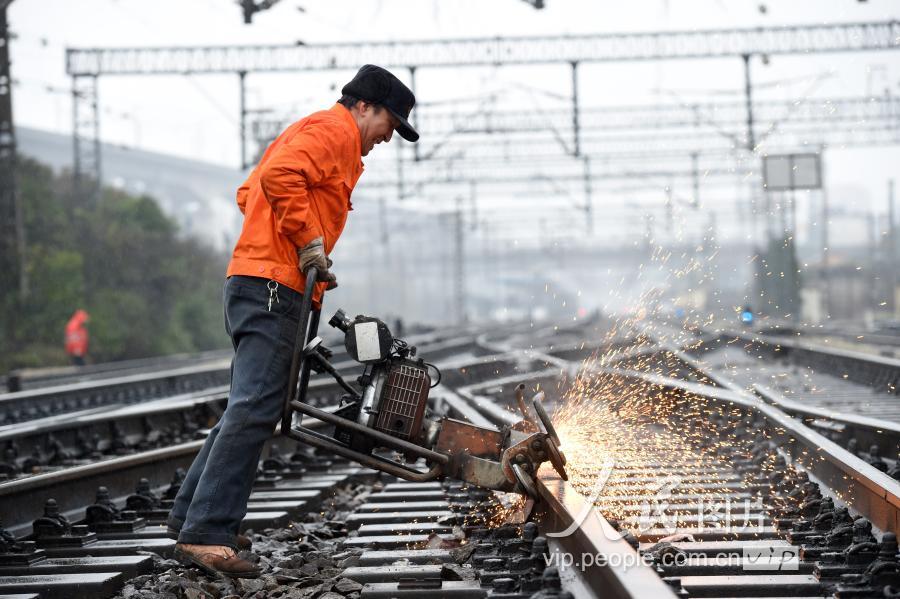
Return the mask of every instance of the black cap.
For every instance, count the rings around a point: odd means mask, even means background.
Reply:
[[[367,64],[360,69],[351,81],[342,88],[342,94],[353,96],[370,103],[384,106],[390,113],[400,121],[400,125],[396,130],[407,141],[415,142],[419,139],[419,135],[407,120],[411,110],[415,104],[415,97],[411,90],[395,76],[384,68],[375,65]]]

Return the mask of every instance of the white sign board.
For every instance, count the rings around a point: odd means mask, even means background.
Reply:
[[[766,191],[787,191],[801,189],[820,189],[822,185],[821,176],[821,163],[819,154],[811,153],[807,154],[792,154],[763,156],[763,167],[764,183]]]

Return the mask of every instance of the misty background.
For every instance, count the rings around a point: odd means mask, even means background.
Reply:
[[[828,132],[803,120],[802,114],[845,110],[836,98],[891,100],[900,92],[900,50],[750,58],[754,105],[759,105],[758,151],[746,152],[744,63],[738,58],[579,64],[582,157],[571,156],[572,68],[565,64],[416,69],[414,121],[423,134],[418,151],[397,136],[364,159],[366,169],[353,195],[354,210],[333,256],[340,287],[327,297],[326,308],[436,325],[486,320],[578,320],[598,311],[628,313],[648,306],[702,320],[735,318],[745,304],[773,317],[811,325],[842,323],[865,328],[897,319],[896,244],[889,219],[889,186],[900,162],[900,113],[880,114],[877,133],[851,111],[840,131]],[[19,0],[9,8],[15,120],[20,151],[62,172],[73,167],[71,79],[66,75],[65,48],[145,47],[353,42],[720,29],[887,20],[900,18],[900,5],[891,1],[811,0],[766,2],[641,0],[625,4],[548,0],[540,11],[520,0],[438,2],[385,0],[348,3],[284,0],[244,24],[237,4],[229,1]],[[250,170],[241,167],[239,86],[236,75],[103,76],[98,84],[103,183],[126,193],[152,196],[185,236],[221,255],[222,271],[242,225],[233,194]],[[251,164],[275,133],[308,113],[330,107],[355,71],[248,74],[246,157]],[[821,152],[823,188],[783,193],[763,192],[760,173],[762,155]],[[772,303],[773,292],[760,279],[783,278],[786,267],[760,258],[772,240],[790,239],[796,253],[797,299]],[[653,115],[684,109],[702,116],[690,127],[650,124]],[[397,76],[411,84],[407,69],[392,68]],[[503,123],[528,130],[505,133]]]

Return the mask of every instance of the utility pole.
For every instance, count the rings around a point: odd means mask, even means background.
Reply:
[[[593,236],[594,228],[592,189],[592,184],[590,156],[583,156],[584,170],[584,182],[585,204],[584,208],[585,212],[587,228],[587,232],[589,236]]]
[[[398,201],[402,201],[405,195],[403,159],[403,145],[398,143],[396,145],[396,152],[397,158],[396,162],[397,168],[397,197]]]
[[[578,158],[581,154],[580,139],[579,104],[578,99],[578,61],[571,62],[572,76],[572,111],[573,133],[573,155]]]
[[[246,105],[246,92],[245,81],[247,72],[243,71],[238,72],[239,80],[240,120],[240,160],[241,170],[246,169],[248,165],[246,149],[246,118],[247,114]]]
[[[408,68],[410,75],[410,91],[412,91],[414,98],[416,93],[416,66],[409,66]],[[419,162],[420,158],[420,148],[419,144],[415,143],[413,144],[414,160],[415,162]],[[415,121],[413,116],[411,115],[410,121],[413,121],[409,123],[415,127]]]
[[[699,208],[699,172],[698,165],[699,157],[697,152],[691,152],[692,172],[692,177],[693,197],[691,203],[692,207],[696,209]]]
[[[754,121],[752,102],[752,89],[750,67],[751,54],[743,54],[742,58],[744,62],[745,84],[745,96],[747,116],[747,148],[752,156],[755,146]]]
[[[455,223],[455,231],[454,284],[455,306],[458,324],[464,324],[467,322],[467,318],[465,302],[464,251],[463,210],[463,197],[458,195],[456,198]]]
[[[474,181],[470,181],[469,188],[470,193],[469,197],[470,209],[470,220],[469,229],[474,232],[478,227],[478,190],[477,182],[473,180]]]
[[[821,274],[823,290],[823,299],[822,303],[824,314],[824,320],[829,320],[831,315],[831,297],[832,293],[830,271],[830,237],[829,232],[830,210],[828,194],[828,189],[825,181],[824,146],[820,150],[821,177],[822,181],[821,190],[821,201],[822,201],[820,218],[821,222],[822,262]]]
[[[649,213],[644,215],[645,221],[645,233],[644,238],[645,250],[647,254],[651,258],[654,244],[654,237],[653,216]]]
[[[0,241],[2,260],[2,279],[3,289],[17,289],[19,300],[24,302],[28,294],[28,282],[25,264],[26,246],[21,200],[17,188],[16,173],[17,151],[12,109],[12,83],[9,50],[9,33],[7,17],[7,9],[13,0],[1,0],[0,5],[0,38],[2,42],[0,49]]]
[[[897,274],[898,261],[895,211],[894,200],[894,179],[888,180],[888,258],[889,270],[888,283],[890,287],[889,294],[889,303],[895,316],[898,312],[896,287],[898,279]]]
[[[379,232],[378,236],[379,240],[379,244],[386,248],[389,243],[389,230],[387,220],[387,211],[385,198],[383,194],[378,197],[378,218]]]
[[[746,131],[748,160],[753,160],[755,143],[754,120],[752,98],[752,83],[750,67],[751,54],[742,54],[744,68],[746,119]],[[753,209],[753,217],[751,227],[753,234],[758,234],[759,226],[758,208],[759,204],[759,189],[750,178],[750,198]],[[763,230],[767,243],[769,227],[769,209],[763,216],[764,225]],[[768,193],[764,191],[767,204],[769,200]]]
[[[877,234],[878,224],[875,212],[871,211],[866,214],[867,222],[867,226],[869,253],[870,274],[871,279],[868,296],[869,303],[868,307],[871,316],[874,316],[878,311],[879,303],[878,299],[879,275],[880,270],[878,267],[879,260],[878,251]]]

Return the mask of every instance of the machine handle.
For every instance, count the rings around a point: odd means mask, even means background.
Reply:
[[[310,360],[303,352],[303,348],[317,335],[318,319],[319,311],[313,311],[312,304],[318,270],[315,266],[310,266],[305,273],[305,286],[302,298],[297,332],[295,340],[288,381],[283,407],[281,433],[287,435],[292,423],[293,413],[290,403],[296,399],[304,401],[308,385],[310,370]],[[298,394],[298,382],[300,389]]]
[[[367,467],[407,480],[417,482],[424,482],[438,480],[443,477],[444,464],[438,463],[432,464],[427,472],[415,470],[393,461],[374,455],[369,455],[358,452],[336,442],[334,439],[302,426],[287,430],[286,436],[311,446],[327,450],[340,456],[357,462]]]
[[[373,439],[383,446],[392,448],[441,465],[448,465],[451,459],[448,455],[436,452],[402,439],[371,428],[329,412],[314,407],[299,401],[295,401],[290,405],[293,409],[318,420],[357,432]],[[331,443],[338,445],[332,438]]]

